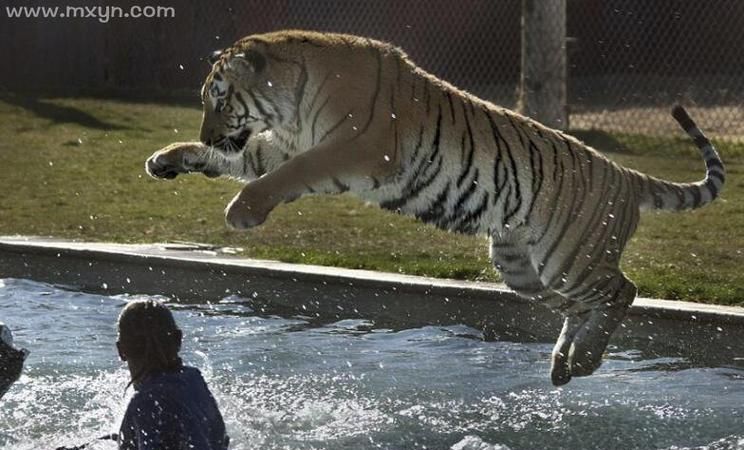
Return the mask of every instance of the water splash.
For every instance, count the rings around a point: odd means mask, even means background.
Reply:
[[[374,321],[357,319],[319,325],[306,319],[259,316],[251,306],[252,299],[232,296],[199,305],[171,305],[177,321],[185,331],[184,360],[201,369],[223,412],[234,449],[308,449],[439,448],[491,450],[526,448],[709,448],[714,450],[739,446],[744,397],[743,372],[724,368],[693,368],[676,358],[644,359],[643,354],[632,349],[615,349],[598,373],[554,390],[546,376],[551,345],[483,341],[481,332],[462,325],[434,326],[402,330],[376,328]],[[25,373],[0,404],[0,448],[11,450],[43,449],[83,443],[95,437],[115,432],[127,401],[124,391],[129,375],[114,353],[115,321],[122,305],[142,296],[98,296],[66,291],[45,284],[0,279],[0,317],[13,328],[16,343],[31,350]],[[114,443],[94,443],[93,449],[113,449]]]

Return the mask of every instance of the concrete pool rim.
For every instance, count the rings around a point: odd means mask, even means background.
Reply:
[[[186,302],[201,298],[217,299],[232,295],[249,298],[262,312],[292,314],[327,320],[372,317],[381,323],[404,327],[457,322],[492,332],[494,338],[544,342],[552,342],[560,326],[560,318],[542,306],[519,298],[502,284],[441,279],[350,269],[240,258],[230,254],[228,249],[188,244],[121,244],[82,242],[23,236],[0,237],[0,278],[20,278],[66,286],[93,293],[166,295]],[[663,347],[665,352],[705,360],[713,352],[729,363],[744,361],[744,308],[677,301],[636,298],[617,340],[651,343]]]

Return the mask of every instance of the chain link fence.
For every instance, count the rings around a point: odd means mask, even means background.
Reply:
[[[569,104],[572,128],[659,135],[679,133],[676,123],[668,117],[670,106],[677,102],[687,106],[710,135],[720,139],[744,142],[744,41],[738,37],[744,24],[744,2],[717,0],[699,2],[664,0],[660,1],[626,0],[595,1],[589,0],[568,0],[568,18]]]
[[[205,55],[246,35],[286,28],[296,28],[359,34],[395,43],[404,49],[419,66],[483,98],[513,109],[517,104],[521,56],[521,0],[286,0],[214,1],[181,0],[167,3],[176,10],[175,17],[134,20],[113,19],[105,23],[94,20],[10,19],[0,11],[0,38],[11,43],[0,50],[5,63],[0,66],[0,90],[15,92],[41,89],[71,94],[83,91],[128,93],[157,92],[184,92],[196,101],[199,85],[209,67],[203,61]],[[568,107],[570,128],[656,135],[680,134],[668,111],[676,101],[688,106],[712,136],[742,142],[744,138],[744,40],[739,37],[744,24],[744,2],[733,0],[686,1],[682,0],[567,0]],[[48,0],[43,5],[65,7],[67,0]],[[10,6],[29,6],[28,0],[8,0]],[[113,0],[107,4],[128,8],[132,2]]]

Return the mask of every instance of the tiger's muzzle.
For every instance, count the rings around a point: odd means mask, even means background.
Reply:
[[[226,154],[241,152],[245,147],[252,133],[250,130],[247,129],[234,136],[222,136],[218,139],[208,138],[201,141],[206,145],[210,146]]]

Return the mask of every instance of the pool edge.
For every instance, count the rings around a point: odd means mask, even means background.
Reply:
[[[187,301],[206,298],[216,300],[235,294],[247,298],[264,313],[293,314],[321,320],[338,320],[346,318],[374,318],[379,326],[406,327],[459,322],[478,328],[491,338],[546,342],[552,341],[560,328],[559,317],[540,305],[521,299],[501,284],[441,279],[368,271],[250,259],[221,254],[219,250],[193,245],[92,243],[22,236],[2,236],[0,240],[0,278],[21,278],[67,286],[93,293],[165,295]],[[733,363],[743,360],[744,308],[654,299],[638,298],[613,341],[629,343],[660,355],[683,356],[704,364],[711,359]],[[302,303],[292,302],[297,297],[305,299]]]

